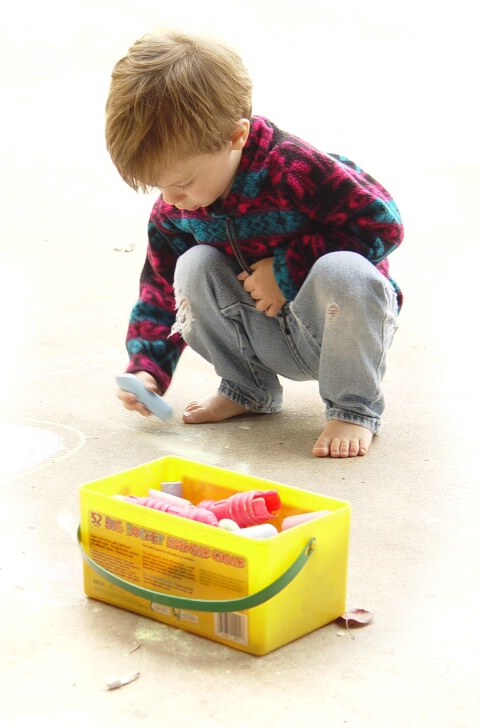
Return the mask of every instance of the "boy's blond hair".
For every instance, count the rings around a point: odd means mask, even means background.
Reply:
[[[232,137],[237,121],[251,117],[252,82],[240,57],[233,51],[216,40],[191,36],[176,32],[160,36],[147,35],[136,41],[125,57],[117,62],[112,73],[110,89],[106,107],[106,140],[108,152],[123,179],[134,189],[145,191],[156,186],[159,173],[168,170],[175,161],[183,160],[193,155],[218,152],[225,148]]]

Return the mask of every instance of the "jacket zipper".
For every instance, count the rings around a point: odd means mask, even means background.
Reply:
[[[250,275],[254,272],[247,263],[240,248],[235,236],[235,227],[232,219],[227,217],[226,220],[226,226],[228,238],[237,261],[243,270]],[[286,334],[289,335],[291,334],[286,317],[285,304],[282,306],[281,313]]]
[[[242,252],[236,239],[235,235],[235,231],[234,224],[232,219],[227,217],[226,220],[226,226],[228,238],[237,261],[243,270],[250,275],[254,272],[252,270],[249,266],[245,260]]]
[[[289,328],[286,316],[286,312],[285,309],[286,303],[282,305],[281,312],[281,313],[284,325],[286,335],[290,336],[291,332]]]

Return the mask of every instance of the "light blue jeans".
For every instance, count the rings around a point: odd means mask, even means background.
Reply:
[[[237,262],[216,249],[206,245],[198,245],[183,254],[177,262],[174,282],[177,305],[177,329],[192,348],[213,365],[221,381],[218,392],[248,410],[258,413],[274,413],[282,408],[282,387],[277,375],[296,381],[316,380],[326,408],[326,418],[346,421],[366,427],[375,434],[379,431],[384,404],[381,386],[386,367],[386,353],[392,341],[396,325],[397,304],[393,286],[372,264],[359,254],[345,251],[329,253],[316,261],[297,296],[274,318],[256,310],[252,299],[236,276],[240,271]]]

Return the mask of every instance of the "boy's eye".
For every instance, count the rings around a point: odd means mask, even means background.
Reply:
[[[187,184],[182,186],[183,185],[179,185],[179,189],[181,189],[183,191],[187,189],[192,186],[193,182],[194,181],[192,181]]]

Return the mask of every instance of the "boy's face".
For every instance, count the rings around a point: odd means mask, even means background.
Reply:
[[[248,136],[249,124],[248,120],[242,120],[227,148],[217,153],[196,155],[174,164],[168,172],[163,173],[157,185],[165,202],[178,208],[192,211],[202,207],[207,207],[219,199],[225,199],[232,185],[241,157],[242,150]]]
[[[207,154],[197,155],[174,165],[172,171],[163,175],[158,186],[164,200],[168,204],[173,205],[180,209],[193,210],[210,205],[218,199],[224,199],[227,195],[233,181],[240,159],[240,155],[229,149],[213,154]]]

